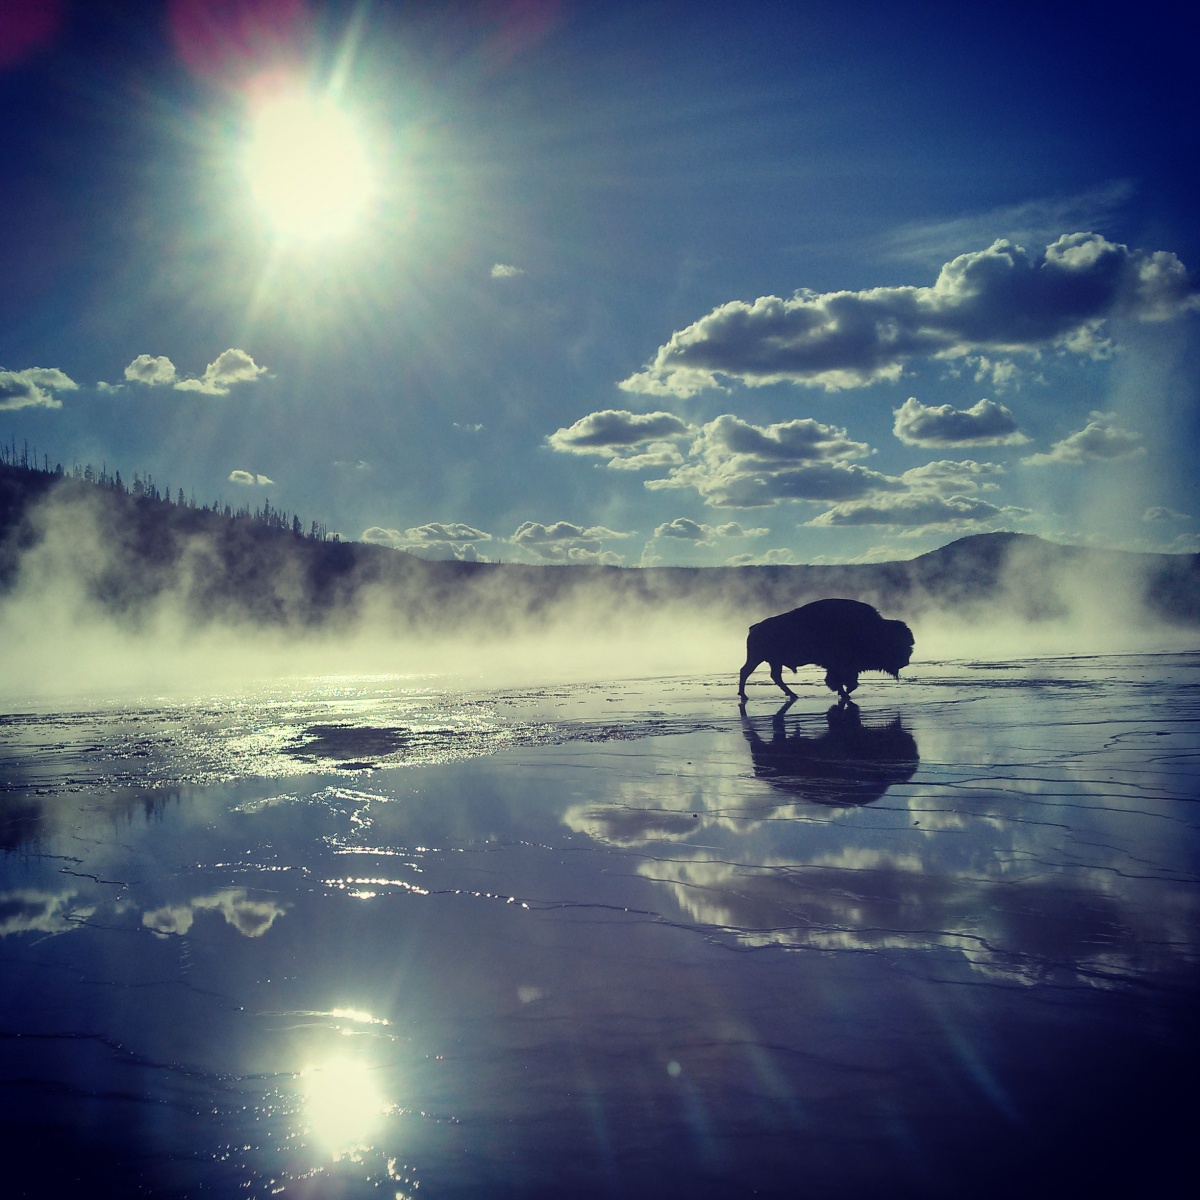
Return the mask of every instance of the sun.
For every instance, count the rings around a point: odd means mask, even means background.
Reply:
[[[366,211],[374,194],[374,176],[365,144],[351,116],[329,100],[298,92],[286,92],[264,99],[252,110],[250,135],[245,146],[245,169],[251,193],[262,216],[275,233],[288,239],[315,240],[342,235],[354,229]]]

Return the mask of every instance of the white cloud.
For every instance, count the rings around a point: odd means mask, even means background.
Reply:
[[[274,481],[266,476],[238,469],[234,469],[229,476],[229,482],[245,486],[260,486],[273,485]]]
[[[934,460],[893,477],[850,460],[874,453],[867,444],[851,439],[845,429],[804,418],[760,427],[725,413],[698,429],[681,464],[669,466],[665,477],[645,481],[649,490],[692,489],[711,507],[740,508],[769,507],[784,501],[821,502],[832,506],[808,523],[818,525],[884,524],[910,528],[976,528],[988,522],[1010,523],[1027,515],[1024,510],[1001,506],[981,497],[979,493],[999,490],[996,478],[1005,474],[1003,465],[965,460]],[[975,436],[971,440],[1005,440],[1011,413],[987,400],[962,414],[951,409],[926,409],[913,400],[905,407],[908,414]],[[765,536],[767,529],[744,529],[736,522],[715,526],[682,517],[657,525],[641,561],[657,561],[656,540],[711,545],[721,537]],[[514,541],[547,543],[555,540],[542,526],[519,532]],[[731,563],[776,561],[768,553],[731,559]],[[563,526],[563,535],[577,538],[586,533],[575,526]]]
[[[621,470],[651,470],[668,468],[683,464],[685,460],[679,446],[671,442],[654,442],[649,444],[639,453],[614,457],[606,465],[608,469]]]
[[[124,369],[124,377],[127,381],[140,383],[149,386],[164,386],[176,383],[176,368],[170,359],[164,356],[153,357],[148,354],[141,354]]]
[[[566,521],[559,521],[548,526],[540,523],[524,521],[509,540],[516,544],[532,545],[558,543],[580,539],[610,539],[630,537],[630,533],[617,532],[602,526],[582,527]]]
[[[719,526],[698,523],[688,518],[678,517],[671,521],[661,524],[654,530],[653,537],[673,539],[692,542],[698,545],[707,545],[720,538],[753,537],[766,535],[770,530],[763,528],[745,529],[737,522],[728,522]]]
[[[767,550],[759,554],[742,553],[731,556],[726,561],[727,565],[732,566],[761,565],[795,565],[800,561],[795,551],[788,548],[779,547]]]
[[[62,371],[56,368],[28,368],[18,374],[38,386],[53,390],[77,390],[78,385]]]
[[[431,522],[418,527],[410,527],[402,531],[380,527],[370,527],[361,534],[362,541],[402,550],[430,559],[468,561],[482,561],[475,543],[492,541],[492,534],[462,523]]]
[[[377,527],[369,527],[362,532],[359,540],[368,543],[400,548],[401,544],[406,540],[404,531],[375,526]]]
[[[1139,434],[1114,424],[1116,414],[1093,411],[1089,422],[1084,429],[1074,433],[1054,444],[1050,451],[1025,457],[1021,462],[1036,466],[1059,465],[1081,465],[1088,462],[1121,460],[1140,456],[1146,453]]]
[[[988,399],[982,399],[970,408],[963,410],[955,409],[951,405],[925,406],[914,397],[909,397],[900,408],[894,410],[894,435],[905,444],[930,447],[1013,444],[1026,443],[1029,439],[1019,431],[1016,420],[1011,410]]]
[[[565,561],[575,564],[597,565],[604,566],[622,566],[625,561],[625,556],[601,547],[592,547],[585,545],[569,546],[566,551]]]
[[[797,419],[760,427],[725,413],[703,427],[700,438],[713,453],[732,456],[748,463],[764,466],[825,461],[868,456],[873,451],[864,443],[850,440],[845,429],[820,423],[811,418]]]
[[[690,445],[685,463],[670,469],[666,478],[646,481],[648,489],[694,488],[709,504],[718,507],[765,507],[785,499],[835,500],[865,494],[873,489],[890,487],[887,477],[846,460],[869,456],[872,452],[868,444],[851,440],[844,429],[805,418],[759,427],[727,413],[704,425]]]
[[[647,367],[619,384],[630,392],[684,397],[732,381],[751,386],[785,382],[836,390],[897,380],[910,360],[980,355],[1034,354],[1051,347],[1078,353],[1081,336],[1094,349],[1100,322],[1114,316],[1157,322],[1198,308],[1200,300],[1183,264],[1173,253],[1135,251],[1090,232],[1062,235],[1037,256],[1009,241],[997,240],[986,250],[962,254],[943,265],[933,286],[903,286],[823,293],[802,290],[789,299],[772,296],[726,303],[670,338]]]
[[[903,472],[899,480],[910,490],[943,495],[972,494],[982,490],[989,491],[997,489],[998,485],[990,480],[992,476],[1005,474],[1005,468],[999,464],[977,462],[973,460],[936,460]]]
[[[523,269],[509,264],[495,263],[490,270],[490,277],[494,279],[503,279],[516,277],[526,273]]]
[[[1103,333],[1104,324],[1102,320],[1096,320],[1083,325],[1062,339],[1060,345],[1061,349],[1078,357],[1101,361],[1111,359],[1118,352],[1115,343]]]
[[[985,355],[967,356],[966,363],[975,368],[974,380],[979,383],[990,381],[997,390],[1003,391],[1013,384],[1021,373],[1016,363],[1008,359],[992,359]]]
[[[1143,514],[1143,521],[1149,523],[1156,523],[1172,521],[1188,521],[1192,519],[1189,515],[1167,507],[1159,506],[1147,507]]]
[[[712,531],[710,526],[702,525],[687,518],[680,517],[666,523],[660,524],[654,531],[653,536],[657,538],[671,538],[702,543],[707,541]]]
[[[451,523],[431,522],[421,526],[409,528],[404,534],[412,541],[425,543],[442,542],[466,543],[491,540],[491,534],[463,523]]]
[[[738,470],[737,463],[728,460],[715,463],[705,461],[695,462],[671,470],[667,478],[647,480],[645,485],[650,491],[692,487],[711,507],[754,508],[769,507],[781,501],[831,500],[856,496],[900,486],[890,477],[859,465],[837,461],[766,470]]]
[[[809,526],[822,527],[876,525],[913,527],[920,531],[941,528],[955,529],[971,526],[988,526],[1010,522],[1028,514],[1024,510],[998,506],[977,497],[957,496],[941,496],[933,492],[908,492],[903,494],[851,501],[839,504],[807,522]]]
[[[258,365],[248,353],[241,349],[231,348],[223,352],[207,366],[202,378],[186,378],[173,383],[176,390],[193,391],[208,395],[227,395],[234,384],[251,381],[257,378],[266,371],[265,367]]]
[[[840,502],[806,523],[814,527],[877,526],[897,527],[912,535],[927,533],[1006,527],[1029,516],[1028,510],[994,503],[979,496],[980,491],[995,491],[998,487],[992,477],[1006,473],[1000,464],[965,461],[937,460],[911,469],[892,481],[893,488]]]
[[[720,537],[753,537],[764,536],[770,532],[766,527],[760,527],[747,529],[742,527],[737,521],[731,521],[716,527],[714,532]]]
[[[671,439],[683,437],[694,431],[689,424],[677,416],[668,412],[635,413],[625,410],[608,409],[588,414],[570,426],[558,429],[547,437],[547,444],[557,451],[582,455],[596,455],[608,458],[610,468],[628,470],[660,468],[684,462],[679,449]]]
[[[13,410],[30,407],[60,408],[62,403],[54,392],[77,390],[78,385],[60,369],[34,367],[18,371],[0,370],[0,410]]]
[[[630,538],[634,533],[615,531],[603,526],[583,527],[563,520],[549,525],[528,521],[521,524],[508,541],[544,560],[557,562],[597,563],[605,565],[618,565],[624,561],[623,556],[605,548],[603,542]]]

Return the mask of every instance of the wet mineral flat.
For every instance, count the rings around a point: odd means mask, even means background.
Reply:
[[[921,665],[898,683],[864,679],[858,708],[836,708],[810,679],[790,707],[764,682],[739,713],[730,678],[687,678],[497,692],[394,679],[325,679],[200,698],[11,707],[0,723],[0,1121],[8,1164],[23,1164],[24,1194],[473,1197],[769,1195],[823,1197],[1079,1194],[1170,1179],[1194,1127],[1200,985],[1200,656],[1160,655]]]

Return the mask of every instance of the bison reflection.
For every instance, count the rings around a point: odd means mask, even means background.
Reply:
[[[790,700],[773,716],[771,740],[765,741],[751,721],[743,715],[744,735],[749,742],[755,775],[779,789],[816,803],[843,806],[865,805],[881,799],[890,787],[910,780],[919,764],[917,744],[898,716],[885,726],[863,726],[857,705],[845,702],[831,707],[826,714],[827,729],[818,735],[804,735],[799,720],[792,720],[790,733],[784,718],[791,705]]]

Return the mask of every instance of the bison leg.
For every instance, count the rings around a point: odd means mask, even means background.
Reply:
[[[841,700],[848,700],[849,694],[858,687],[858,673],[841,667],[831,667],[826,672],[824,682],[829,690],[836,692]]]
[[[836,690],[839,696],[839,704],[850,704],[850,693],[858,687],[858,675],[854,672],[849,672],[838,677],[836,681]],[[827,675],[827,685],[834,687],[829,682],[829,677]]]
[[[756,659],[751,654],[744,665],[741,669],[739,677],[739,687],[738,694],[744,701],[746,694],[746,683],[749,676],[760,664],[764,660]]]
[[[796,695],[787,685],[783,680],[781,674],[783,663],[773,662],[770,665],[770,672],[772,681],[788,696],[795,699]]]

